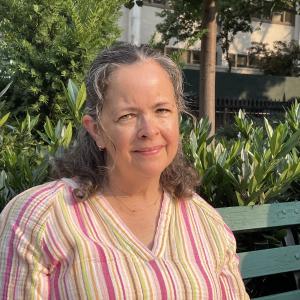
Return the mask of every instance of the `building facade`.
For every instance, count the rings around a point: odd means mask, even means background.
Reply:
[[[267,16],[253,16],[252,25],[254,29],[252,33],[238,33],[230,47],[229,51],[229,55],[232,62],[232,72],[251,74],[258,74],[262,72],[257,68],[256,59],[250,54],[249,49],[253,43],[266,43],[271,49],[275,41],[289,42],[294,40],[300,43],[300,16],[287,12],[274,12]],[[156,34],[156,25],[162,21],[157,15],[166,5],[167,0],[144,0],[144,4],[141,8],[136,5],[130,10],[123,6],[122,15],[119,21],[120,26],[122,29],[122,34],[120,40],[133,43],[139,45],[148,43],[152,39],[159,39],[159,35]],[[199,68],[201,43],[199,41],[187,49],[184,43],[179,43],[174,46],[172,42],[164,51],[169,54],[182,48],[181,58],[186,68]],[[220,46],[218,46],[216,55],[217,59],[217,71],[227,71],[228,65]]]

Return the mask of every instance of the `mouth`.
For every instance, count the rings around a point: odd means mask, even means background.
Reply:
[[[133,151],[133,152],[143,155],[154,155],[159,153],[164,146],[165,145],[157,145],[159,146],[147,147],[140,148],[138,149]]]

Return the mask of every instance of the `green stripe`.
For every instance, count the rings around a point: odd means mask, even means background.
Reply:
[[[69,224],[69,222],[66,223],[70,225],[68,227],[74,238],[76,242],[76,244],[78,248],[80,259],[79,259],[81,267],[82,272],[81,273],[83,277],[84,283],[85,288],[86,288],[84,292],[86,293],[88,299],[92,299],[92,294],[90,288],[91,288],[89,282],[90,281],[88,277],[86,267],[85,269],[85,264],[81,258],[85,258],[86,257],[82,244],[85,244],[83,240],[84,239],[81,239],[77,238],[77,232],[73,229],[77,227],[72,224]],[[60,200],[62,212],[65,218],[65,220],[71,220],[70,216],[68,215],[68,211],[65,206],[65,202],[63,198],[60,199]],[[86,250],[89,247],[85,247]]]

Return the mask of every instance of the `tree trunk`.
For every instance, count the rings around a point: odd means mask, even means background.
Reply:
[[[217,30],[216,13],[217,15],[216,4],[217,0],[204,0],[202,14],[203,12],[202,25],[203,30],[204,28],[208,32],[202,36],[201,43],[201,50],[200,73],[200,80],[199,103],[199,117],[209,116],[208,117],[211,124],[211,135],[215,134],[215,84],[216,62],[216,44]]]

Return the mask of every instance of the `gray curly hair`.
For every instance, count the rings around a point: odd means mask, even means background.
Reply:
[[[93,62],[89,71],[86,77],[87,98],[86,102],[85,113],[89,115],[101,126],[101,113],[105,100],[106,92],[108,87],[111,74],[121,66],[133,64],[140,61],[151,59],[158,63],[168,74],[173,85],[178,111],[182,112],[186,110],[183,98],[183,84],[182,73],[175,63],[168,57],[147,46],[143,46],[139,47],[131,44],[123,43],[118,43],[100,53]],[[105,155],[105,151],[100,151],[95,142],[85,128],[81,127],[73,146],[61,157],[54,160],[53,174],[55,178],[70,177],[75,178],[80,186],[74,192],[77,198],[81,199],[85,199],[97,192],[105,185],[105,180],[107,177],[107,171]],[[198,177],[196,172],[193,167],[188,164],[183,155],[180,144],[177,153],[173,161],[161,174],[160,182],[163,188],[177,198],[190,196],[198,182]]]

